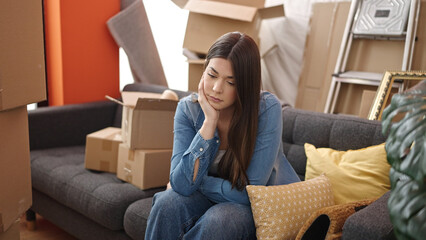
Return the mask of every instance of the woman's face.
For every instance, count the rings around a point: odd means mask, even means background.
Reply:
[[[211,105],[211,106],[217,110],[224,110],[229,108],[233,108],[237,96],[236,87],[236,81],[233,74],[232,64],[229,60],[222,58],[211,58],[203,74],[204,84],[204,91],[208,101]]]

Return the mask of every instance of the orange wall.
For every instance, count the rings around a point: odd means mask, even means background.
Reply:
[[[105,100],[105,94],[117,98],[121,95],[119,89],[119,48],[110,34],[105,22],[120,11],[120,0],[44,0],[45,22],[46,60],[47,72],[49,105],[61,105]]]

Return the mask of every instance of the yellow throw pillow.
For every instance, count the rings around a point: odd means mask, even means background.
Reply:
[[[305,151],[307,158],[307,162],[305,178],[306,180],[314,178],[324,173],[329,178],[332,185],[334,196],[334,200],[336,204],[342,204],[381,196],[390,189],[390,183],[389,176],[390,166],[387,161],[385,147],[385,143],[357,150],[339,151],[328,148],[317,148],[311,144],[305,143]]]
[[[312,213],[321,208],[334,205],[333,196],[330,182],[326,176],[322,175],[318,177],[307,181],[305,181],[286,185],[264,186],[249,185],[246,187],[251,205],[256,228],[256,234],[258,239],[294,239],[302,226]]]

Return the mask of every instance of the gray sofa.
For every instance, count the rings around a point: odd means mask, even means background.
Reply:
[[[121,123],[121,105],[108,101],[97,102],[62,106],[58,107],[43,107],[29,112],[29,124],[33,194],[33,205],[27,213],[27,219],[32,220],[36,212],[79,239],[143,239],[147,218],[150,212],[152,195],[166,188],[158,188],[143,191],[130,184],[119,180],[114,174],[87,170],[84,166],[84,156],[86,135],[109,126],[119,127]],[[283,133],[282,138],[286,155],[301,179],[304,179],[306,160],[303,145],[308,142],[318,147],[328,147],[341,150],[356,149],[382,143],[385,139],[381,133],[381,126],[379,122],[364,120],[359,118],[318,113],[294,109],[289,107],[283,107]],[[143,84],[129,84],[122,90],[127,91],[144,91],[161,93],[165,87]],[[178,91],[179,98],[185,96],[190,93]]]

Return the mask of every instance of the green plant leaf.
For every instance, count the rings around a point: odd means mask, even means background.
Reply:
[[[423,239],[426,234],[426,145],[426,81],[423,81],[416,90],[394,95],[389,106],[383,111],[382,130],[384,134],[389,133],[386,142],[387,159],[391,166],[390,174],[391,190],[388,206],[391,219],[394,226],[395,233],[398,239]],[[399,122],[394,122],[395,117],[404,114],[404,116]]]

